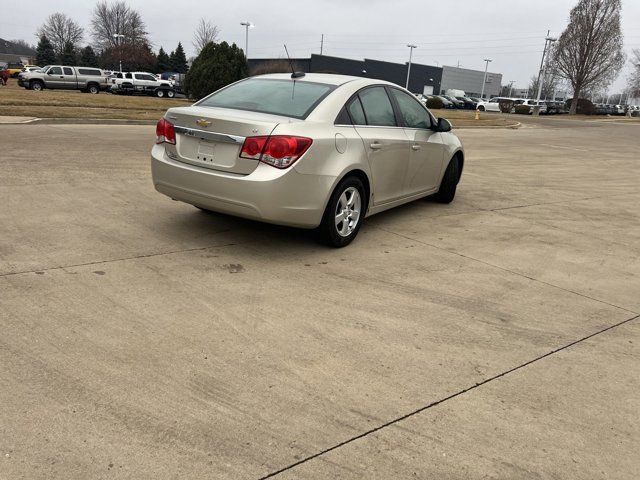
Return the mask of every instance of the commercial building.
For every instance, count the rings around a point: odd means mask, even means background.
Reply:
[[[474,70],[450,66],[442,66],[442,76],[441,89],[443,93],[450,89],[463,90],[469,96],[480,98],[483,91],[482,85],[484,80],[485,82],[484,91],[484,97],[489,98],[500,95],[502,79],[502,74],[499,73],[487,72],[485,80],[485,71]]]
[[[310,73],[334,73],[347,75],[360,76],[390,81],[404,87],[407,81],[408,63],[403,64],[370,59],[357,60],[321,55],[312,54],[309,58],[296,58],[292,59],[295,69]],[[447,66],[441,67],[412,63],[409,81],[409,90],[414,93],[431,94],[444,94],[447,89],[453,89],[464,90],[469,96],[479,96],[481,92],[484,78],[484,71],[480,71]],[[488,73],[485,89],[485,97],[498,96],[501,88],[502,74],[496,73]],[[248,59],[250,72],[267,67],[275,62],[281,63],[284,58],[267,58],[263,59]]]

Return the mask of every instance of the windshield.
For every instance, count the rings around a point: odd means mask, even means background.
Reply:
[[[218,91],[195,105],[201,106],[226,108],[250,111],[303,119],[307,117],[311,112],[336,86],[332,85],[302,81],[296,81],[285,79],[250,78]]]

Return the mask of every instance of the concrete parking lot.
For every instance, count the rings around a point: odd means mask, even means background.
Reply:
[[[0,125],[0,479],[430,479],[636,479],[640,470],[640,165],[639,124],[535,120],[518,130],[460,130],[467,152],[466,170],[455,203],[445,206],[423,200],[368,219],[354,244],[338,251],[317,244],[310,233],[201,212],[155,193],[149,177],[149,152],[155,129],[149,126]]]

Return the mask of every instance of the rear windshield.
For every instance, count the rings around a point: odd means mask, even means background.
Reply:
[[[252,78],[240,82],[217,92],[206,98],[196,105],[201,106],[236,109],[271,114],[302,119],[306,118],[317,105],[336,87],[332,85],[303,81],[296,81],[285,79],[266,79]]]

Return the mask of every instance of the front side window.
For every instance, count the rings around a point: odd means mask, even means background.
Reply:
[[[60,67],[51,67],[48,72],[51,75],[62,75],[62,68]]]
[[[403,117],[405,126],[409,128],[428,129],[431,127],[431,120],[429,114],[415,98],[398,89],[392,88],[391,91],[393,96],[397,103]]]
[[[395,116],[391,102],[383,86],[367,88],[359,93],[359,97],[367,120],[367,124],[371,126],[397,126]]]
[[[302,119],[306,118],[324,98],[336,88],[332,85],[305,81],[297,81],[286,79],[251,78],[232,85],[216,92],[196,104],[198,106],[225,108],[250,111]]]

